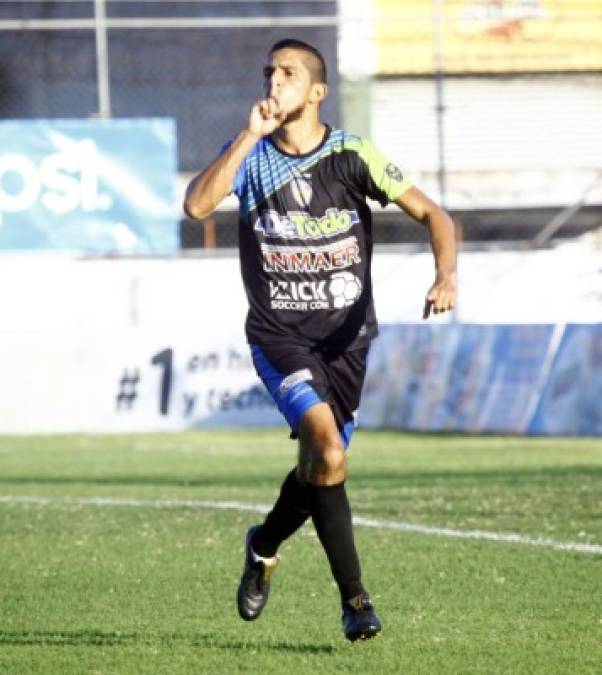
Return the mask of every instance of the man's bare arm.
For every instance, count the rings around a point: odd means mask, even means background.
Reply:
[[[425,300],[423,319],[429,318],[431,307],[435,314],[453,309],[456,301],[457,292],[456,281],[456,242],[453,222],[445,210],[440,207],[417,188],[413,186],[396,200],[397,205],[415,219],[427,226],[435,260],[436,274],[435,281],[428,291]]]
[[[247,155],[260,138],[251,134],[247,129],[240,133],[227,150],[204,169],[201,173],[194,177],[187,187],[184,204],[184,210],[191,218],[199,220],[211,214],[224,198],[232,192],[234,178],[239,167]]]
[[[232,192],[234,178],[238,169],[246,156],[257,142],[265,135],[273,132],[284,120],[286,113],[280,109],[279,105],[273,97],[256,102],[250,110],[248,127],[240,133],[229,148],[194,178],[187,187],[184,204],[184,210],[191,218],[199,220],[211,214],[224,198]]]

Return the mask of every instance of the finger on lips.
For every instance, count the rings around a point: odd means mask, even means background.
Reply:
[[[259,111],[261,115],[266,120],[269,114],[269,109],[268,102],[264,100],[260,101],[258,105]]]
[[[280,109],[279,103],[275,97],[271,96],[266,99],[267,106],[270,116],[274,117],[279,113]]]

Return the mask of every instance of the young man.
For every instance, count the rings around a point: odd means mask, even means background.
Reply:
[[[263,524],[251,527],[246,535],[244,568],[237,595],[239,613],[246,621],[258,618],[268,598],[271,574],[278,562],[277,547],[311,517],[341,594],[344,634],[349,640],[371,638],[381,630],[381,623],[362,584],[359,561],[354,543],[350,509],[345,490],[346,456],[364,378],[369,341],[378,334],[371,289],[372,224],[366,196],[385,204],[391,200],[428,228],[435,259],[436,277],[426,296],[424,316],[453,309],[456,295],[454,231],[449,216],[414,186],[395,164],[388,161],[370,142],[320,122],[319,107],[327,94],[326,69],[321,53],[308,44],[293,39],[280,41],[271,48],[264,71],[266,97],[252,105],[247,126],[188,187],[184,208],[195,220],[207,217],[232,190],[240,199],[239,243],[242,275],[250,307],[245,328],[257,371],[299,441],[298,463],[284,479],[279,497]]]

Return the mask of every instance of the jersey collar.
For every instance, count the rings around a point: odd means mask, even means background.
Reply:
[[[327,124],[325,124],[325,130],[322,138],[319,144],[308,152],[301,154],[295,154],[289,153],[279,148],[272,138],[271,135],[266,138],[270,144],[279,154],[295,159],[300,159],[308,157],[312,155],[316,152],[322,148],[327,141],[330,135],[332,128]]]

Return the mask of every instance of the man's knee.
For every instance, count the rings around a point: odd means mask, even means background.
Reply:
[[[342,482],[346,476],[346,457],[344,448],[331,408],[326,404],[320,404],[310,409],[303,418],[299,426],[300,452],[299,468],[302,480],[318,485],[332,485]]]
[[[346,458],[342,443],[332,445],[327,445],[317,449],[314,449],[310,481],[315,484],[320,485],[332,485],[340,483],[344,481],[346,477]]]
[[[345,453],[342,445],[328,445],[319,447],[301,447],[299,462],[299,475],[302,481],[315,485],[322,486],[336,485],[342,482],[346,479],[346,472],[347,470]]]

